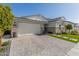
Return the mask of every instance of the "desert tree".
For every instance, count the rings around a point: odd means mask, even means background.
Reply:
[[[5,31],[10,30],[11,30],[13,23],[15,17],[14,16],[12,12],[12,10],[10,6],[8,6],[0,5],[0,48],[2,44],[2,38]]]

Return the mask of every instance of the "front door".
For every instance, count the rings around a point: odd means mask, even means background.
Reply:
[[[48,33],[48,29],[47,24],[44,24],[44,33],[43,31],[44,34]]]

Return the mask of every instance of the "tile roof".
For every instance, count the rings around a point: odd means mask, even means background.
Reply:
[[[29,20],[42,21],[46,22],[50,22],[57,21],[61,19],[65,22],[73,23],[74,24],[78,24],[76,23],[64,20],[66,18],[63,16],[51,19],[41,15],[42,14],[36,14],[36,15],[24,16],[20,17],[16,17],[17,22],[18,21],[22,21],[25,20],[23,21]],[[20,20],[18,20],[18,19],[19,19]]]

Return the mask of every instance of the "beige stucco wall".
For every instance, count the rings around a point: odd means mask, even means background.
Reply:
[[[58,20],[60,21],[56,21],[56,33],[66,32],[65,31],[65,29],[63,23],[65,22],[62,20]],[[59,27],[61,24],[61,30]]]
[[[61,28],[63,31],[64,33],[65,29],[64,31],[63,20],[60,20],[52,22],[49,23],[49,27],[53,27],[51,28],[52,32],[56,33],[60,33],[61,32],[59,28],[59,26],[60,24],[62,28]],[[49,28],[49,30],[50,30],[50,29]]]
[[[56,28],[56,22],[49,22],[48,25],[48,32],[50,32],[55,33],[56,31],[55,26]]]
[[[56,22],[49,22],[48,25],[48,27],[56,27]]]

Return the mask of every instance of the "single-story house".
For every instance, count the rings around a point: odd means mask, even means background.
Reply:
[[[74,30],[77,24],[72,22],[74,22],[66,21],[65,17],[58,17],[58,18],[50,19],[43,16],[39,14],[38,15],[31,15],[31,16],[22,16],[22,17],[16,17],[15,21],[14,21],[14,25],[12,30],[14,31],[15,30],[17,34],[18,35],[30,34],[30,33],[33,33],[33,34],[40,34],[40,33],[44,33],[45,34],[45,33],[61,33],[61,32],[65,32],[66,30],[64,26],[68,24],[71,24]],[[16,29],[16,30],[15,29]]]

